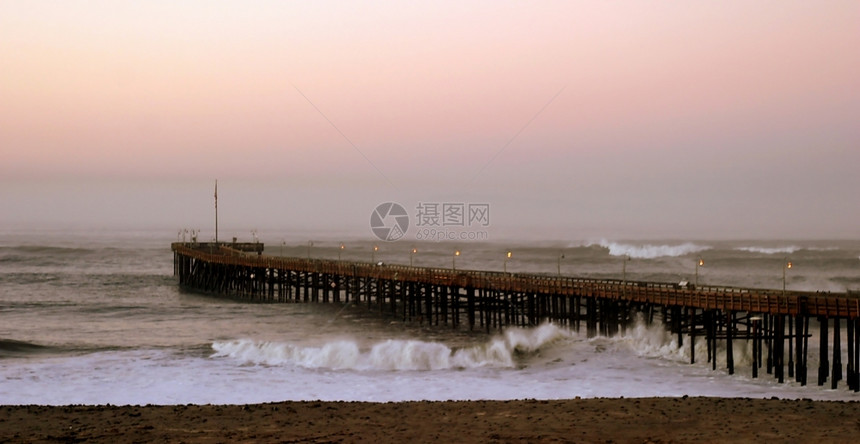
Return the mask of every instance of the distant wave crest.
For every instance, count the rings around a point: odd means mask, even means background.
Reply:
[[[375,344],[368,350],[361,350],[356,342],[348,340],[333,341],[318,347],[306,347],[286,343],[257,341],[246,339],[212,343],[215,358],[228,357],[239,361],[243,364],[270,365],[292,365],[301,367],[340,370],[374,370],[405,371],[436,370],[493,367],[507,368],[515,366],[515,356],[519,353],[533,353],[543,346],[568,335],[566,331],[549,323],[532,329],[509,328],[502,335],[477,346],[454,349],[440,343],[415,340],[388,340]]]
[[[764,247],[750,246],[748,247],[739,247],[735,250],[754,253],[765,254],[791,254],[797,252],[803,248],[796,246],[774,247]]]
[[[794,245],[788,245],[790,246],[774,247],[748,246],[735,248],[735,250],[753,253],[766,254],[770,255],[773,254],[792,254],[802,250],[820,252],[839,251],[840,247],[802,247]]]
[[[90,253],[96,250],[86,248],[53,246],[41,245],[20,245],[18,246],[4,246],[0,247],[0,253],[13,252],[36,255],[54,255],[73,254]]]
[[[609,250],[609,254],[613,256],[627,256],[638,259],[652,259],[662,257],[678,257],[707,250],[712,247],[688,242],[676,245],[654,245],[650,244],[638,245],[620,243],[601,240],[602,241],[590,243],[586,246],[598,245]]]

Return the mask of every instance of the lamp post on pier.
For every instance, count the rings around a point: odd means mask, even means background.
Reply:
[[[789,336],[788,340],[789,346],[789,352],[788,375],[790,377],[794,377],[793,344],[793,335],[791,317],[789,314],[788,330],[789,328]],[[782,294],[783,303],[787,306],[788,302],[786,299],[786,270],[792,268],[792,263],[787,256],[783,259],[782,276],[783,283]]]
[[[376,245],[374,245],[372,249],[372,263],[374,264],[376,263],[375,256],[376,253],[379,249],[380,248]]]
[[[625,255],[623,260],[622,263],[622,294],[626,294],[626,265],[631,259],[629,255]]]
[[[561,272],[560,268],[561,260],[565,258],[565,257],[564,253],[560,252],[557,258],[557,273],[558,277],[561,277]]]
[[[504,261],[503,269],[506,274],[507,272],[507,264],[508,260],[512,257],[512,253],[509,249],[506,253]]]
[[[456,258],[461,254],[460,250],[455,250],[452,256],[452,270],[456,270]]]
[[[695,276],[695,290],[698,291],[698,273],[699,267],[700,267],[704,266],[704,262],[702,258],[698,257],[696,261]]]
[[[345,247],[344,243],[340,243],[339,249],[338,252],[338,261],[341,261],[341,255]]]
[[[218,246],[218,209],[217,178],[215,184],[214,197],[215,219],[215,243],[216,249]]]
[[[311,258],[311,248],[313,245],[313,241],[308,241],[307,246],[307,257],[309,261]]]
[[[410,267],[412,267],[413,266],[414,256],[417,252],[418,251],[417,248],[413,247],[411,250],[410,255]]]

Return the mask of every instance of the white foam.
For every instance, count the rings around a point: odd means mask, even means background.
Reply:
[[[609,250],[609,254],[613,256],[627,256],[638,259],[652,259],[662,257],[678,257],[707,250],[712,247],[688,242],[676,245],[654,245],[650,244],[638,245],[610,242],[606,240],[599,240],[601,241],[587,244],[586,246],[598,245]]]
[[[672,333],[659,321],[648,324],[638,315],[633,325],[627,329],[624,335],[620,335],[614,339],[626,344],[639,356],[649,358],[657,358],[676,363],[690,362],[691,358],[689,342],[679,346],[677,339],[677,334]],[[752,361],[752,342],[744,339],[733,341],[732,354],[734,365],[738,368],[745,368],[750,366]],[[701,337],[697,337],[694,346],[697,363],[707,361],[707,342]],[[717,348],[714,352],[719,369],[726,366],[725,341],[717,341]],[[683,335],[684,341],[690,341],[689,335]]]
[[[531,329],[512,328],[505,330],[502,336],[493,338],[483,344],[457,349],[453,349],[441,343],[416,340],[388,340],[374,344],[367,350],[361,350],[357,342],[348,340],[331,341],[318,347],[306,347],[292,344],[245,339],[212,343],[215,358],[230,358],[245,364],[281,366],[288,365],[311,369],[374,371],[406,371],[439,370],[486,367],[509,368],[515,366],[515,354],[529,354],[558,339],[570,334],[551,324],[545,324],[539,327]]]
[[[319,347],[301,347],[283,343],[246,340],[219,342],[222,351],[215,358],[162,350],[112,351],[81,356],[32,360],[16,363],[0,360],[0,399],[9,404],[234,404],[299,400],[361,401],[382,402],[429,400],[536,399],[566,399],[578,397],[722,396],[735,397],[854,400],[858,397],[841,383],[839,390],[823,390],[814,384],[804,387],[788,379],[784,385],[762,371],[758,380],[750,377],[749,341],[734,341],[735,376],[725,373],[724,341],[719,341],[717,371],[706,362],[706,345],[703,339],[696,340],[696,365],[689,364],[689,342],[678,348],[675,337],[656,322],[648,326],[640,320],[621,336],[589,338],[549,325],[528,329],[513,328],[477,346],[453,350],[441,343],[403,340],[382,340],[363,351],[354,341],[331,340]],[[809,352],[811,373],[817,367],[814,337]],[[373,368],[357,370],[362,359],[375,363]],[[433,370],[431,366],[446,362],[451,367]],[[294,364],[296,360],[318,367],[310,368]],[[405,367],[423,371],[398,371],[392,369]]]
[[[746,247],[739,247],[735,250],[755,253],[772,255],[773,254],[791,254],[796,252],[802,249],[801,247],[795,246],[774,247],[772,248],[753,246]]]

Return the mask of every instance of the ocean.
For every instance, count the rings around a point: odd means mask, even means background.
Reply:
[[[698,363],[689,364],[689,346],[681,347],[660,325],[639,323],[620,336],[591,338],[552,324],[485,333],[408,323],[352,304],[255,304],[220,298],[180,289],[174,275],[170,243],[178,239],[176,231],[20,231],[0,231],[0,404],[234,404],[300,400],[357,401],[555,399],[582,397],[708,396],[837,400],[860,400],[860,394],[848,391],[843,380],[836,390],[816,386],[818,341],[809,339],[810,387],[791,382],[780,384],[762,370],[759,379],[751,378],[749,344],[735,342],[735,375],[727,375],[723,351],[716,372],[710,369],[704,342],[696,343]],[[535,242],[376,242],[366,239],[332,239],[321,233],[311,242],[280,233],[259,234],[267,254],[393,263],[440,267],[572,275],[586,277],[671,282],[699,280],[700,285],[737,286],[835,292],[860,291],[860,241],[620,241],[603,239]]]

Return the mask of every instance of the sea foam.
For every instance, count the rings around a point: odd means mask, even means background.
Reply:
[[[754,253],[767,254],[769,255],[774,254],[791,254],[797,252],[803,248],[796,246],[774,247],[770,248],[764,247],[748,246],[750,247],[739,247],[735,250]]]
[[[506,329],[503,334],[475,346],[459,348],[453,348],[441,343],[416,340],[390,339],[373,344],[369,349],[362,350],[356,341],[342,340],[329,342],[318,347],[299,346],[294,344],[246,339],[216,342],[212,344],[214,358],[231,358],[244,364],[278,366],[289,365],[312,369],[408,371],[457,369],[484,367],[510,368],[515,366],[517,354],[528,355],[561,338],[568,337],[570,333],[552,324],[545,324],[533,329],[512,328]]]
[[[598,242],[593,242],[586,245],[588,246],[598,245],[609,250],[609,254],[613,256],[627,256],[637,259],[652,259],[662,257],[678,257],[707,250],[712,247],[688,242],[676,245],[654,245],[650,244],[638,245],[610,242],[606,240],[601,240]]]

